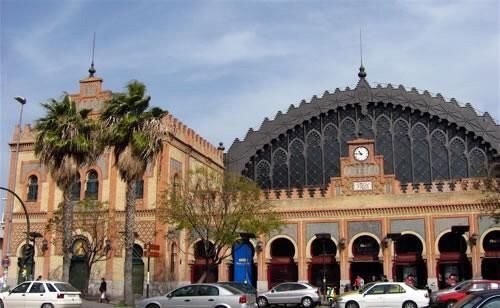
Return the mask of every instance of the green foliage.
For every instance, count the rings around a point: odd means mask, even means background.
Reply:
[[[213,245],[205,245],[205,255],[209,257],[213,264],[217,264],[230,255],[230,248],[240,237],[239,232],[246,232],[257,235],[266,234],[274,230],[279,229],[282,223],[278,215],[266,201],[262,199],[260,189],[249,179],[233,174],[223,176],[211,170],[204,168],[199,168],[190,173],[188,177],[180,183],[174,183],[172,187],[166,191],[159,209],[159,215],[167,223],[172,225],[176,228],[188,230],[193,241],[200,239],[207,243],[210,241]]]
[[[127,86],[127,93],[120,93],[114,94],[111,100],[107,102],[100,118],[102,123],[101,136],[106,145],[113,147],[114,152],[121,177],[127,182],[138,179],[144,174],[148,162],[155,158],[162,148],[162,140],[167,132],[165,128],[162,124],[162,118],[167,112],[159,108],[153,108],[149,109],[150,96],[145,96],[146,90],[146,86],[138,81],[131,81]]]
[[[70,186],[77,173],[77,169],[81,164],[91,162],[97,158],[102,152],[103,148],[100,142],[96,142],[97,135],[99,130],[99,122],[95,121],[89,117],[90,109],[78,109],[70,96],[66,95],[62,100],[58,101],[54,99],[47,103],[43,103],[42,106],[47,112],[45,117],[38,119],[35,124],[35,141],[34,148],[35,154],[49,169],[58,186],[64,190]]]

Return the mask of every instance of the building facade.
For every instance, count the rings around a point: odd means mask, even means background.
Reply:
[[[336,90],[295,106],[291,105],[286,113],[278,112],[273,120],[265,119],[258,130],[249,130],[243,141],[236,140],[228,151],[226,168],[255,180],[263,189],[265,198],[282,214],[286,224],[281,232],[260,238],[260,251],[255,254],[254,261],[257,265],[256,283],[260,289],[266,289],[282,281],[307,281],[318,286],[331,285],[343,290],[360,274],[366,282],[386,276],[389,280],[402,281],[409,275],[415,275],[418,287],[444,288],[448,276],[455,273],[459,279],[480,278],[500,279],[500,226],[488,213],[498,205],[498,198],[487,198],[488,184],[498,185],[499,175],[500,126],[487,114],[478,115],[470,105],[460,106],[454,99],[447,101],[439,94],[433,97],[429,93],[392,85],[371,87],[361,66],[357,85],[354,89]]]
[[[183,259],[181,242],[184,234],[168,231],[168,227],[156,217],[156,208],[165,189],[177,179],[185,177],[190,170],[203,166],[221,172],[223,171],[223,152],[209,143],[198,134],[169,113],[163,120],[170,132],[165,139],[162,152],[154,163],[149,166],[143,180],[137,183],[136,216],[136,242],[134,246],[133,275],[134,293],[143,294],[147,283],[148,260],[145,256],[146,244],[151,243],[159,246],[160,257],[151,258],[150,263],[151,280],[150,287],[152,294],[161,293],[172,284],[190,282],[188,258]],[[123,236],[119,233],[124,231],[126,196],[126,183],[122,181],[114,164],[112,151],[104,153],[93,165],[79,169],[79,179],[73,186],[72,197],[76,204],[83,199],[99,200],[109,204],[109,224],[113,225],[110,246],[110,259],[95,263],[90,274],[86,267],[85,261],[90,235],[75,229],[74,235],[73,254],[70,272],[70,280],[77,288],[84,289],[86,276],[90,275],[89,292],[96,293],[102,276],[108,281],[108,289],[113,296],[121,297],[123,290],[123,265],[124,259]],[[61,280],[62,270],[62,235],[56,231],[48,231],[46,227],[48,222],[63,199],[62,193],[51,178],[47,170],[37,159],[34,154],[34,133],[29,124],[21,130],[18,126],[15,131],[11,143],[10,187],[21,197],[28,211],[31,223],[30,231],[36,233],[33,270],[33,277],[41,276],[47,279]],[[20,204],[15,199],[10,234],[10,265],[7,279],[10,286],[15,285],[22,277],[22,273],[17,264],[18,259],[22,254],[26,236],[26,219]],[[97,116],[113,93],[103,89],[103,78],[94,77],[92,71],[90,76],[80,81],[79,92],[70,96],[79,107],[92,109],[91,115]],[[16,146],[18,139],[20,143],[18,168],[14,171]],[[17,173],[15,187],[12,183],[13,173]],[[11,202],[9,195],[7,202]]]
[[[147,262],[144,252],[147,242],[159,245],[159,256],[151,260],[151,294],[158,294],[179,285],[197,281],[203,271],[205,260],[199,242],[187,242],[185,233],[171,230],[155,216],[155,209],[165,188],[194,168],[204,166],[220,172],[227,170],[241,174],[256,181],[264,191],[262,195],[281,215],[285,223],[281,230],[245,242],[246,248],[225,261],[209,276],[216,280],[249,280],[261,291],[283,281],[308,281],[317,286],[332,285],[343,291],[360,274],[367,282],[385,275],[391,280],[401,281],[410,274],[415,275],[418,286],[436,289],[445,286],[447,276],[454,273],[461,279],[477,277],[500,279],[500,226],[488,213],[500,204],[485,193],[491,185],[498,185],[500,140],[500,127],[488,114],[478,115],[470,105],[460,106],[455,100],[445,101],[441,95],[432,96],[426,91],[408,90],[401,86],[371,86],[362,67],[355,89],[336,90],[290,108],[286,113],[279,112],[273,120],[265,119],[258,131],[249,130],[243,141],[235,140],[223,160],[223,147],[216,148],[171,115],[164,118],[171,133],[165,141],[161,156],[151,165],[138,188],[136,228],[137,236],[134,255],[134,292],[145,295]],[[11,145],[14,158],[16,141],[20,140],[20,160],[16,171],[12,158],[10,176],[17,172],[15,190],[23,197],[32,221],[32,229],[44,237],[35,241],[35,275],[57,280],[61,277],[62,255],[61,236],[44,228],[63,196],[45,169],[34,157],[31,126],[15,130]],[[118,231],[123,230],[126,186],[113,166],[113,158],[111,152],[104,154],[94,165],[80,170],[80,188],[74,193],[76,201],[90,196],[109,203],[111,221]],[[100,277],[107,278],[113,296],[121,296],[123,281],[123,243],[118,235],[111,244],[112,258],[95,266],[92,271],[90,291],[96,291]],[[93,76],[80,81],[80,92],[71,96],[80,106],[93,109],[96,116],[111,93],[102,89],[103,80]],[[21,253],[25,235],[25,216],[16,204],[11,229],[9,283],[13,284],[19,276],[15,261]],[[77,277],[83,271],[80,247],[89,235],[76,232],[71,277]]]

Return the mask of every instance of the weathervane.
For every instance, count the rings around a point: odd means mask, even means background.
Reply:
[[[96,33],[94,32],[93,42],[92,49],[92,58],[91,65],[88,71],[89,71],[89,78],[92,77],[94,77],[94,74],[96,71],[94,67],[94,57],[95,45],[95,41]]]

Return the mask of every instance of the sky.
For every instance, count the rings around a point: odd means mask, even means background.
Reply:
[[[93,36],[96,32],[95,59],[96,76],[104,78],[104,88],[117,92],[124,90],[126,83],[134,79],[145,83],[152,98],[151,105],[164,108],[214,145],[223,142],[227,150],[236,138],[243,139],[249,128],[258,129],[265,117],[273,119],[278,111],[286,112],[290,104],[298,105],[302,99],[309,101],[313,95],[321,96],[324,92],[356,85],[360,58],[359,32],[362,28],[363,61],[370,85],[390,83],[441,94],[446,98],[456,98],[460,104],[470,103],[480,114],[487,111],[500,124],[500,1],[492,0],[429,1],[425,0],[371,1],[310,0],[306,1],[250,0],[204,1],[184,0],[180,1],[92,0],[67,1],[45,0],[0,0],[0,186],[7,186],[9,151],[8,143],[19,120],[20,106],[12,97],[23,96],[28,99],[23,114],[23,123],[33,123],[45,114],[39,104],[51,98],[60,98],[64,92],[78,93],[80,80],[87,77],[91,60]]]

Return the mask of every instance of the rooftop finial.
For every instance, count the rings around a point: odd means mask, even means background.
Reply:
[[[363,65],[363,61],[362,46],[362,31],[360,28],[360,60],[361,64],[359,70],[358,76],[361,78],[365,78],[367,75],[365,71],[365,69]]]
[[[95,43],[95,39],[96,33],[94,32],[93,42],[92,51],[92,58],[91,65],[88,71],[89,71],[89,78],[92,77],[94,77],[94,74],[96,71],[94,67],[94,59]]]

